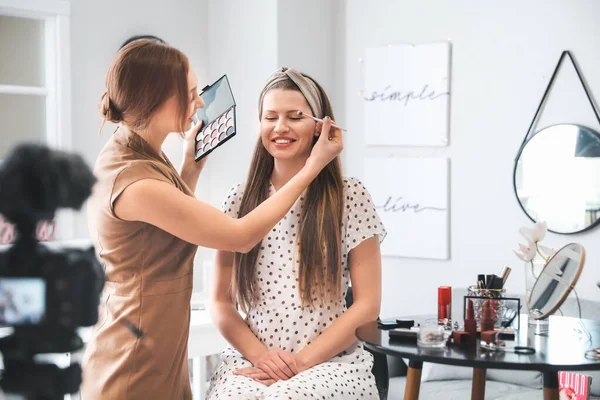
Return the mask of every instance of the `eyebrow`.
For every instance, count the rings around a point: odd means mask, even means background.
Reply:
[[[190,93],[193,92],[197,91],[197,86],[196,86],[190,90]]]
[[[283,112],[288,114],[290,113],[297,114],[298,110],[289,110],[285,112]],[[263,111],[266,113],[269,112],[276,113],[279,111],[273,110],[267,110]]]

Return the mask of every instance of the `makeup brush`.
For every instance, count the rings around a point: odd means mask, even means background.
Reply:
[[[501,273],[501,277],[503,284],[504,286],[507,280],[509,275],[511,271],[511,268],[507,266],[505,266],[502,271]]]
[[[301,111],[297,111],[297,115],[299,116],[306,117],[313,119],[314,121],[323,123],[323,120],[309,115],[305,114]],[[332,124],[332,127],[343,131],[347,131],[346,129],[341,127],[334,124]]]

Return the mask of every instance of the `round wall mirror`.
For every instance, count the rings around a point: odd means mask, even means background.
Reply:
[[[544,319],[551,315],[560,307],[576,284],[582,271],[585,260],[585,250],[580,244],[574,243],[570,243],[559,250],[547,263],[537,279],[527,300],[530,316],[535,319]]]
[[[514,172],[514,187],[517,198],[523,210],[533,222],[546,221],[549,230],[555,233],[570,234],[585,231],[600,223],[600,134],[588,128],[579,125],[561,124],[543,129],[527,141],[516,161]]]

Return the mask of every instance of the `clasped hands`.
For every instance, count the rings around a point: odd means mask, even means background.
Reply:
[[[287,380],[307,369],[295,354],[281,350],[272,350],[264,353],[255,361],[253,366],[234,370],[232,374],[248,377],[259,383],[269,386],[280,380]]]

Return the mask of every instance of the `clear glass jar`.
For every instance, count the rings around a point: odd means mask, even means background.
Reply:
[[[468,286],[468,296],[472,296],[477,298],[471,298],[473,305],[474,317],[476,321],[477,328],[481,328],[481,320],[483,316],[483,308],[486,301],[489,301],[491,310],[491,318],[495,321],[494,325],[497,329],[501,327],[507,310],[505,302],[502,299],[506,293],[506,289],[479,289],[474,286]]]
[[[445,347],[448,337],[445,330],[443,325],[439,325],[437,319],[428,319],[420,324],[419,330],[417,334],[417,343],[419,347],[424,348],[441,348]]]

